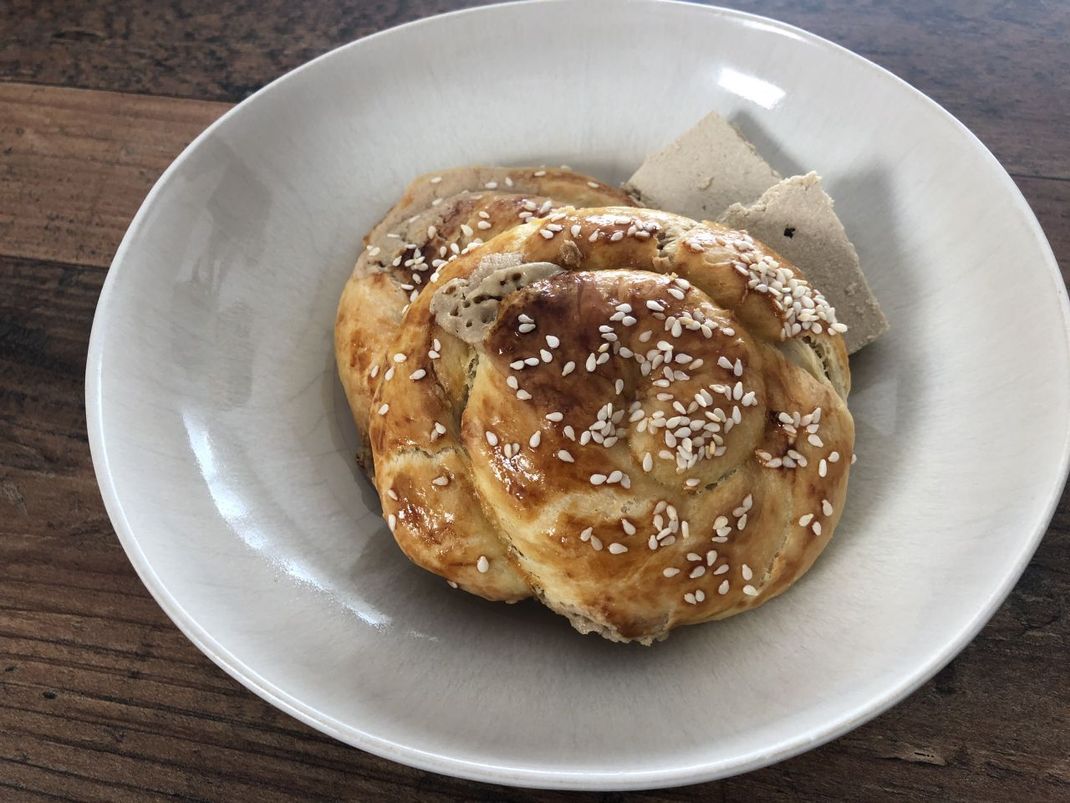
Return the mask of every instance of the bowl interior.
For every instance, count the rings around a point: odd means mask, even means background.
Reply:
[[[166,610],[202,649],[243,682],[303,720],[365,749],[426,768],[507,783],[607,788],[691,782],[758,766],[830,738],[899,699],[961,648],[1001,600],[1036,545],[1066,471],[1069,387],[1065,296],[1036,221],[1002,169],[968,132],[931,102],[878,68],[806,33],[748,16],[695,6],[596,0],[508,5],[441,17],[371,37],[319,59],[266,89],[218,123],[178,160],[145,203],[115,260],[94,328],[87,381],[91,441],[106,503],[131,559]],[[392,543],[369,484],[354,465],[355,433],[332,367],[331,332],[337,298],[366,232],[416,172],[469,163],[568,164],[613,182],[624,179],[642,159],[713,108],[732,119],[782,173],[821,172],[893,329],[852,361],[859,459],[835,542],[793,591],[755,612],[718,624],[685,629],[654,648],[613,645],[573,633],[566,622],[529,603],[510,607],[482,602],[411,566]]]

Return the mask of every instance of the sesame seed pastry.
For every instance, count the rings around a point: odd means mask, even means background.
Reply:
[[[405,307],[417,297],[431,275],[448,262],[499,233],[565,204],[576,206],[629,205],[633,203],[622,191],[570,170],[532,167],[464,167],[416,177],[380,223],[365,238],[365,244],[341,297],[335,325],[335,355],[345,391],[362,437],[366,432],[376,369],[388,343],[396,331]],[[360,455],[363,465],[371,467],[366,454]]]
[[[398,544],[411,560],[465,590],[495,601],[536,597],[582,632],[649,644],[679,626],[735,615],[779,595],[804,574],[831,538],[844,503],[855,430],[846,402],[850,384],[848,361],[835,312],[795,267],[744,233],[654,210],[612,207],[543,211],[434,269],[390,333],[386,347],[357,361],[338,359],[344,382],[358,369],[369,379],[368,437],[383,513]],[[343,299],[341,319],[369,314],[356,294]],[[349,396],[359,422],[362,395]]]

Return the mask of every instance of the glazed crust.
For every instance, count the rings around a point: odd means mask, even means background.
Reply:
[[[368,375],[396,333],[405,306],[417,296],[435,270],[452,257],[558,205],[591,206],[633,203],[622,191],[570,170],[529,167],[465,167],[419,176],[410,183],[400,200],[365,238],[365,246],[341,295],[335,326],[335,358],[347,397],[362,437],[367,431],[367,415],[376,378]]]
[[[619,641],[652,642],[675,627],[735,615],[780,594],[806,572],[831,537],[843,506],[855,431],[846,403],[851,376],[834,313],[798,270],[746,234],[660,212],[621,207],[561,210],[514,227],[436,269],[371,361],[358,367],[372,378],[368,433],[383,510],[399,545],[414,562],[487,599],[514,600],[533,594],[579,629]],[[464,308],[466,281],[501,274],[502,296],[473,343],[444,329],[439,297]],[[514,290],[507,265],[532,263],[553,263],[523,288]],[[359,295],[342,301],[346,317],[365,314]],[[344,383],[358,363],[339,359]],[[487,303],[485,280],[475,301]]]

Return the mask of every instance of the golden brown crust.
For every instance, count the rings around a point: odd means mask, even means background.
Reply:
[[[374,362],[378,361],[395,333],[406,305],[414,299],[431,275],[449,260],[498,234],[561,205],[631,204],[625,193],[585,175],[562,169],[536,168],[465,167],[417,177],[411,182],[400,200],[365,239],[366,244],[343,291],[338,308],[334,332],[337,367],[360,434],[366,433],[368,410],[377,377],[368,376]]]
[[[848,359],[831,310],[793,267],[741,233],[656,211],[613,207],[560,212],[513,228],[447,264],[410,305],[379,367],[368,431],[383,508],[399,543],[414,562],[490,599],[515,599],[532,592],[583,631],[648,643],[677,626],[733,615],[779,594],[807,570],[834,531],[845,495],[855,431],[845,401],[849,385]],[[471,346],[443,330],[430,309],[435,292],[448,283],[473,276],[492,254],[516,254],[521,263],[550,262],[567,269],[504,295],[483,341]]]

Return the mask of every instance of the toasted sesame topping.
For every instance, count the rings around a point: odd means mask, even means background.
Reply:
[[[593,527],[588,527],[581,532],[579,537],[581,541],[585,542],[589,541],[592,535],[593,531]]]
[[[485,432],[485,437],[488,444],[493,447],[498,445],[499,441],[498,437],[493,431],[487,430]]]
[[[604,484],[607,480],[607,475],[599,473],[596,473],[591,475],[589,479],[591,484],[596,486]]]
[[[636,529],[635,525],[626,518],[621,518],[621,524],[622,528],[627,535],[633,535],[636,533]]]
[[[442,475],[432,479],[432,484],[441,487],[448,485],[449,481],[449,477]]]
[[[757,589],[753,586],[748,584],[743,587],[743,593],[749,596],[756,596],[758,593]]]
[[[383,416],[389,411],[390,405],[387,403],[383,403],[378,409],[378,415]]]
[[[421,380],[425,377],[427,373],[425,369],[421,368],[412,372],[409,376],[410,380],[417,381]]]
[[[821,503],[823,515],[827,517],[833,515],[834,509],[832,505],[828,499],[823,499]]]
[[[564,417],[563,413],[557,411],[548,413],[545,416],[546,419],[552,422],[561,422]]]
[[[672,578],[680,573],[680,569],[673,567],[668,567],[663,570],[662,574],[667,578]]]
[[[529,444],[530,448],[536,448],[540,445],[541,441],[541,431],[536,431],[529,437]]]
[[[476,566],[478,571],[481,573],[486,573],[489,569],[489,561],[485,555],[481,555],[478,559]]]
[[[609,545],[608,550],[611,554],[621,554],[628,551],[628,547],[618,542],[614,542]]]
[[[566,450],[562,449],[557,452],[557,457],[562,461],[567,463],[571,463],[575,462],[573,456]]]

